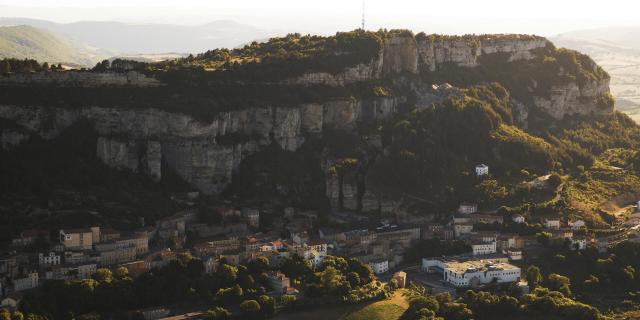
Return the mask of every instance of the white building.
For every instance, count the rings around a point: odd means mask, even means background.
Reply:
[[[474,256],[481,255],[491,254],[496,253],[496,243],[497,242],[494,241],[490,242],[476,242],[471,244],[472,249],[473,253]]]
[[[461,203],[458,209],[458,213],[463,214],[472,214],[477,212],[478,210],[478,206],[477,204],[469,203]]]
[[[544,223],[544,227],[547,229],[559,229],[560,227],[560,220],[558,219],[545,219]]]
[[[568,222],[568,226],[573,230],[578,230],[585,226],[585,222],[582,220],[569,220]]]
[[[309,247],[318,252],[318,254],[322,256],[326,256],[328,251],[328,242],[322,239],[311,239],[307,244]]]
[[[371,268],[372,268],[373,272],[377,275],[385,273],[389,270],[389,265],[388,260],[382,259],[380,260],[375,260],[368,263]]]
[[[54,267],[49,270],[45,273],[45,279],[50,280],[75,280],[90,279],[95,273],[97,269],[97,264],[93,263],[86,263],[88,264],[70,265],[62,265]]]
[[[422,260],[422,269],[428,272],[437,272],[443,274],[443,280],[451,284],[456,287],[475,287],[493,282],[498,283],[510,283],[519,281],[521,274],[521,269],[508,263],[485,260],[472,260],[464,261],[448,260],[440,258],[426,258]]]
[[[512,218],[512,221],[519,224],[524,223],[525,223],[525,217],[523,215],[519,214],[514,214]]]
[[[55,252],[50,252],[46,255],[42,253],[38,253],[39,262],[39,266],[41,267],[48,266],[52,266],[61,264],[61,256],[56,254]]]
[[[520,250],[507,250],[506,253],[509,258],[510,261],[517,261],[522,260],[522,251]]]
[[[483,164],[478,164],[480,165],[476,165],[475,169],[477,177],[487,176],[489,173],[489,168],[487,165]]]
[[[202,259],[205,269],[205,273],[208,274],[212,274],[216,271],[218,263],[217,258],[216,260],[215,256],[209,256]]]
[[[582,250],[586,249],[587,245],[587,239],[584,237],[576,237],[571,239],[571,250]]]
[[[0,300],[0,308],[4,308],[10,310],[10,311],[17,310],[18,305],[21,299],[21,294],[16,294],[14,293]]]
[[[171,314],[170,310],[164,307],[152,307],[140,310],[140,314],[141,313],[144,320],[150,320],[163,319]]]
[[[473,225],[469,223],[464,223],[462,224],[455,224],[454,227],[454,233],[455,237],[461,237],[459,236],[470,234],[473,230]]]
[[[14,290],[15,291],[17,292],[32,289],[38,287],[39,283],[39,277],[37,272],[33,272],[28,274],[25,278],[18,278],[13,280]]]
[[[246,218],[247,222],[251,227],[258,228],[259,226],[259,222],[260,214],[258,210],[256,209],[250,209],[246,208],[248,209],[243,209],[242,215]]]

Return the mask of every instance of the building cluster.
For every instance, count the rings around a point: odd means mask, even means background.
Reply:
[[[403,262],[404,253],[411,245],[414,242],[421,239],[422,228],[418,226],[402,226],[390,224],[384,220],[381,224],[367,226],[363,226],[359,228],[346,228],[341,230],[326,228],[321,228],[318,236],[329,243],[331,250],[331,254],[352,257],[370,265],[375,274],[380,274],[385,273],[399,265]]]
[[[0,257],[0,295],[5,296],[15,296],[24,291],[38,287],[45,280],[62,280],[85,279],[90,278],[99,267],[108,267],[133,261],[147,254],[149,250],[149,234],[137,231],[125,236],[112,229],[103,229],[96,227],[74,229],[68,228],[58,230],[56,237],[50,237],[49,231],[33,230],[25,231],[17,238],[12,241],[12,251]]]
[[[336,223],[329,227],[317,227],[318,213],[311,211],[299,211],[289,207],[280,212],[270,207],[260,208],[237,208],[226,205],[197,210],[189,209],[161,219],[150,225],[135,230],[123,231],[97,226],[82,228],[65,228],[58,230],[27,230],[11,242],[12,251],[0,257],[0,298],[18,299],[20,293],[39,286],[43,281],[85,279],[92,277],[98,268],[126,267],[131,276],[135,277],[155,268],[160,268],[178,259],[179,254],[188,252],[203,261],[205,272],[213,273],[222,262],[235,265],[265,256],[272,266],[278,266],[283,260],[297,256],[308,259],[314,267],[321,265],[328,254],[357,259],[370,266],[375,275],[386,274],[402,265],[406,251],[419,239],[463,240],[471,249],[464,258],[427,258],[422,261],[424,271],[441,273],[444,281],[456,287],[479,286],[491,283],[515,282],[521,277],[519,268],[509,264],[522,259],[524,251],[538,242],[536,237],[493,231],[473,230],[476,225],[501,225],[507,222],[518,224],[528,223],[523,215],[517,214],[506,216],[493,212],[480,212],[477,204],[464,202],[460,205],[456,213],[448,223],[439,224],[428,222],[394,224],[388,220],[360,219],[346,215],[338,217],[348,223]],[[556,218],[547,218],[540,222],[552,237],[571,242],[571,247],[580,250],[586,248],[591,239],[573,234],[586,226],[583,220],[562,221]],[[267,274],[273,295],[297,294],[291,280],[279,271]],[[404,287],[407,280],[407,273],[399,271],[390,276],[399,287]],[[479,164],[475,169],[478,178],[489,176],[489,166]],[[268,227],[262,226],[263,220],[268,222]]]
[[[523,224],[528,223],[522,214],[514,214],[509,217],[492,212],[480,212],[477,205],[472,203],[461,203],[456,214],[452,218],[449,224],[443,225],[427,225],[425,237],[438,237],[445,240],[458,239],[466,241],[472,248],[473,255],[482,255],[502,252],[517,260],[522,254],[521,250],[528,245],[537,245],[537,238],[530,236],[522,236],[515,234],[474,230],[474,226],[481,224],[499,226],[510,220],[513,224]],[[550,234],[552,239],[564,240],[570,242],[570,249],[581,250],[586,249],[589,244],[596,241],[584,235],[585,221],[577,219],[568,219],[565,224],[559,217],[548,217],[538,221],[546,233]]]

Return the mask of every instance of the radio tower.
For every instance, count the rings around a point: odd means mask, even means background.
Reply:
[[[361,28],[364,32],[365,28],[365,0],[363,0],[362,3],[362,23]]]

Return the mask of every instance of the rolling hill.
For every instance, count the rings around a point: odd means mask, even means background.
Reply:
[[[18,26],[6,26],[0,27],[0,58],[16,58],[20,59],[29,58],[52,63],[60,63],[74,65],[92,65],[97,59],[75,47],[67,41],[48,32],[31,26],[20,25]]]
[[[0,18],[0,25],[30,25],[90,46],[98,48],[113,50],[115,55],[119,54],[162,53],[170,52],[187,53],[197,53],[221,47],[235,47],[257,39],[268,38],[273,32],[228,20],[220,20],[197,26],[187,26],[167,24],[133,24],[110,21],[82,21],[71,23],[57,23],[43,20],[20,18]]]

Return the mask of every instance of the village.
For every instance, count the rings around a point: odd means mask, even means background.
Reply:
[[[368,266],[382,282],[394,281],[399,288],[412,283],[423,286],[433,293],[448,292],[455,296],[457,289],[515,283],[524,293],[529,290],[521,269],[523,262],[537,255],[546,243],[553,242],[577,251],[592,246],[605,253],[612,238],[592,236],[583,220],[565,220],[560,217],[546,217],[538,221],[528,221],[522,214],[501,215],[494,211],[480,211],[477,204],[462,202],[446,224],[408,222],[404,219],[392,218],[362,220],[354,217],[348,224],[333,223],[328,226],[317,227],[318,212],[297,210],[291,206],[278,210],[271,208],[235,207],[229,203],[211,208],[207,214],[214,215],[220,223],[201,222],[202,213],[196,208],[188,208],[148,225],[126,232],[103,226],[93,226],[55,230],[26,230],[8,245],[8,250],[0,256],[0,308],[16,309],[23,294],[40,286],[46,281],[90,279],[101,268],[116,269],[124,266],[130,276],[135,278],[153,269],[166,266],[177,259],[180,254],[188,253],[202,260],[206,273],[213,273],[221,263],[232,265],[243,264],[263,256],[275,270],[285,259],[298,256],[308,260],[314,268],[321,265],[326,256],[331,255],[357,259]],[[419,262],[405,260],[406,254],[417,242],[436,238],[443,243],[456,241],[467,246],[467,253],[447,256],[422,256]],[[272,296],[301,295],[295,283],[280,271],[273,271],[268,274]],[[173,314],[168,305],[142,311],[145,319],[161,319]],[[479,180],[490,174],[488,165],[478,165],[474,170]],[[541,233],[503,232],[497,230],[526,230],[531,224],[543,229]],[[268,219],[270,224],[269,231],[261,231],[261,222]],[[342,214],[334,218],[341,221],[349,217]],[[628,237],[633,237],[634,226],[630,226]],[[196,198],[198,193],[190,193],[189,198]]]

